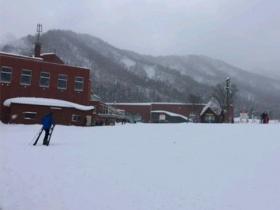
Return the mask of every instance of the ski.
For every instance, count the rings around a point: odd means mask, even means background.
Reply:
[[[43,131],[43,129],[42,127],[38,135],[38,136],[33,144],[34,147],[37,143]]]
[[[49,145],[51,138],[55,125],[53,125],[50,130],[49,137],[48,135],[47,147]]]

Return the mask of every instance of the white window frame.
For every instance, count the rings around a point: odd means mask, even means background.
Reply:
[[[57,89],[62,90],[66,90],[68,86],[68,75],[64,74],[59,74],[58,76],[57,85]],[[59,85],[59,81],[64,81],[66,85],[66,87],[60,87]],[[60,78],[60,76],[63,76],[65,78]]]
[[[33,112],[25,111],[27,112],[22,112],[23,116],[23,118],[27,120],[31,120],[35,118],[37,114],[37,112]],[[25,114],[34,114],[34,117],[33,118],[27,117],[25,117]]]
[[[30,86],[32,83],[32,70],[26,69],[22,69],[21,74],[20,80],[20,84],[24,86]],[[22,82],[23,75],[24,76],[31,78],[30,79],[30,83],[28,83]],[[22,73],[25,71],[27,72],[27,71],[31,73],[31,74]]]
[[[40,73],[39,86],[45,88],[49,88],[50,86],[50,72],[42,71]],[[41,84],[41,79],[48,79],[48,85],[45,85]],[[48,77],[44,76],[41,75],[43,74],[48,74],[49,76]]]
[[[74,90],[80,92],[84,90],[84,85],[85,81],[84,77],[80,76],[76,76],[75,78],[74,85]],[[77,88],[76,85],[78,83],[82,84],[82,88],[80,89]],[[78,79],[83,79],[80,81],[78,81]]]
[[[12,81],[12,74],[13,68],[8,66],[1,66],[0,71],[0,82],[3,83],[10,84]],[[3,73],[10,74],[10,79],[11,80],[7,81],[2,80],[2,75],[3,69],[7,69],[11,71],[8,73],[9,72],[5,72]]]

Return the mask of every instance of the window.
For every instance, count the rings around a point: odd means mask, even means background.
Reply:
[[[20,82],[21,85],[31,85],[32,76],[32,72],[31,70],[23,69],[21,73],[21,77]]]
[[[81,116],[79,115],[73,114],[72,117],[72,122],[80,122],[81,120]]]
[[[68,81],[67,75],[61,74],[59,74],[58,79],[57,88],[60,89],[67,89],[67,79]]]
[[[159,114],[159,120],[161,121],[165,121],[166,119],[166,115],[164,114]]]
[[[209,113],[208,112],[205,116],[205,121],[209,123],[214,123],[215,121],[215,116],[213,114]]]
[[[41,72],[40,77],[40,87],[49,87],[50,83],[50,73],[48,72]]]
[[[84,85],[84,77],[75,77],[75,91],[83,91]]]
[[[24,119],[34,119],[37,113],[35,112],[23,112],[23,115]]]
[[[5,83],[11,83],[12,77],[12,68],[8,67],[3,67],[1,68],[0,77],[0,82]]]

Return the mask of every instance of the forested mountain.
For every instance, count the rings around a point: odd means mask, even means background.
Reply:
[[[76,33],[71,31],[59,30],[51,30],[41,35],[43,52],[55,52],[68,64],[79,66],[87,67],[91,69],[93,92],[101,97],[108,102],[145,102],[149,101],[182,102],[190,102],[190,95],[198,96],[203,102],[207,102],[211,96],[212,87],[219,83],[223,82],[228,75],[232,78],[232,82],[237,86],[238,90],[235,106],[237,113],[240,109],[253,110],[260,112],[265,110],[273,112],[274,116],[280,116],[280,109],[278,106],[280,99],[279,93],[280,89],[280,84],[278,80],[262,76],[248,72],[228,64],[222,61],[199,55],[177,56],[161,56],[157,57],[144,55],[129,51],[116,48],[98,38],[85,34]],[[20,39],[4,45],[1,50],[7,52],[29,55],[33,55],[33,50],[34,36],[29,35]]]

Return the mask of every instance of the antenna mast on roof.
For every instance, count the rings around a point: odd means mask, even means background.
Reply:
[[[40,35],[42,32],[42,24],[37,24],[37,42],[40,42]]]
[[[227,121],[229,123],[232,121],[228,118],[230,118],[230,106],[231,100],[230,102],[231,92],[231,78],[229,77],[227,77],[226,80],[225,88],[226,92],[226,96],[225,100],[226,104],[225,103],[226,107]]]
[[[40,39],[40,35],[42,31],[42,24],[37,24],[37,39],[35,43],[34,52],[34,56],[36,57],[40,57],[41,53],[41,46]]]

